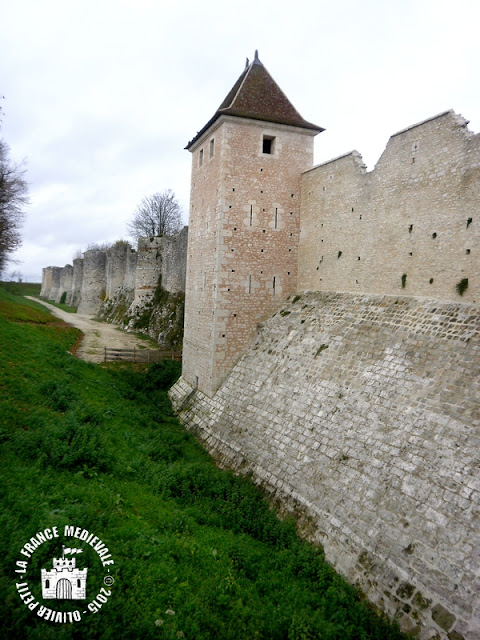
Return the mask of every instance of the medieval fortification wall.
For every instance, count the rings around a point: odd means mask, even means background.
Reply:
[[[66,303],[76,307],[79,313],[95,315],[105,301],[114,299],[120,292],[122,297],[132,303],[132,311],[152,300],[159,281],[165,291],[175,294],[185,291],[185,281],[188,227],[185,227],[177,237],[165,237],[139,238],[137,252],[127,243],[120,241],[107,250],[90,250],[85,252],[83,258],[78,258],[73,261],[73,266],[57,267],[47,267],[42,270],[42,278],[41,297],[59,302],[63,294],[66,293]]]
[[[298,278],[289,302],[277,298],[277,313],[263,324],[252,326],[253,342],[238,341],[235,331],[222,333],[230,354],[237,352],[236,363],[219,387],[213,377],[202,384],[195,372],[197,354],[184,349],[184,374],[170,394],[183,423],[192,430],[221,464],[248,473],[285,508],[301,516],[306,535],[323,545],[329,562],[350,580],[359,584],[371,600],[423,640],[480,640],[479,538],[480,314],[479,208],[480,204],[480,136],[469,132],[464,119],[450,111],[393,135],[373,172],[367,172],[357,151],[302,173],[298,255]],[[225,290],[235,286],[235,306],[241,310],[252,290],[236,285],[236,271],[249,272],[240,243],[231,243],[227,270],[222,262],[203,285],[205,300],[213,300],[220,277]],[[205,242],[194,243],[207,226],[189,238],[189,266],[212,258]],[[236,234],[241,224],[229,228],[230,203],[226,200],[216,225],[224,242]],[[262,254],[268,228],[265,223],[251,237],[247,252]],[[189,302],[187,285],[186,335],[194,335],[200,315]],[[209,220],[192,188],[192,216],[197,226]],[[204,315],[202,332],[215,346],[212,313]],[[224,180],[219,189],[243,183],[242,168],[238,162],[235,182]],[[192,180],[197,179],[200,149],[194,148]],[[220,303],[214,314],[222,319],[233,310]],[[204,133],[205,149],[214,130]],[[245,156],[247,177],[253,161]],[[275,143],[284,142],[280,128]],[[222,141],[216,132],[215,145]]]
[[[360,585],[371,601],[399,620],[403,628],[418,633],[420,638],[478,638],[480,629],[478,575],[478,533],[480,417],[478,398],[480,357],[480,309],[477,305],[401,297],[356,295],[336,293],[308,293],[296,296],[260,328],[256,338],[212,399],[181,379],[170,394],[182,420],[199,438],[219,463],[244,473],[249,472],[274,498],[297,515],[303,514],[306,533],[324,547],[327,560],[351,581]]]
[[[452,110],[393,135],[374,170],[367,172],[358,153],[354,152],[314,168],[302,175],[302,200],[298,290],[304,290],[402,294],[458,301],[460,297],[456,287],[463,280],[469,280],[463,296],[464,301],[480,302],[480,264],[478,250],[480,243],[480,135],[475,135],[467,129],[467,121]]]

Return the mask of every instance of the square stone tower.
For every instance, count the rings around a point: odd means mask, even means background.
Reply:
[[[258,324],[277,309],[285,297],[297,289],[297,258],[300,224],[300,174],[313,166],[313,137],[324,129],[303,119],[267,71],[255,51],[255,59],[245,69],[212,118],[186,147],[192,154],[192,174],[186,285],[185,331],[183,353],[183,377],[192,386],[212,397],[252,338]]]

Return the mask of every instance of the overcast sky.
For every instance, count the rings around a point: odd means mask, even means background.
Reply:
[[[71,264],[73,253],[91,243],[127,238],[126,225],[143,196],[173,188],[184,210],[188,212],[191,158],[184,145],[206,124],[244,69],[246,56],[253,60],[254,51],[303,117],[327,129],[315,140],[316,165],[356,148],[362,156],[372,170],[392,133],[451,108],[470,120],[469,129],[480,133],[480,1],[471,0],[299,0],[289,4],[279,0],[244,0],[240,3],[210,0],[3,0],[0,4],[0,93],[4,114],[0,134],[10,146],[13,160],[26,159],[31,200],[23,231],[23,247],[15,255],[20,264],[10,266],[21,271],[25,280],[40,281],[42,266]]]

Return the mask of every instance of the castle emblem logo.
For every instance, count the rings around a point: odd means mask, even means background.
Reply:
[[[86,599],[86,584],[88,568],[80,569],[76,569],[76,558],[69,559],[64,556],[77,553],[82,553],[83,549],[73,548],[67,548],[62,544],[62,558],[53,558],[53,569],[50,571],[42,568],[41,572],[42,592],[43,599],[57,599],[61,600],[70,599]]]
[[[61,532],[56,526],[35,533],[20,551],[21,558],[16,561],[15,573],[17,577],[16,587],[21,600],[31,611],[44,620],[56,623],[72,623],[79,622],[99,612],[108,601],[113,592],[111,588],[114,583],[114,577],[110,574],[111,566],[115,564],[111,553],[105,543],[92,533],[85,529],[68,525]],[[76,538],[75,545],[67,544],[60,545],[62,535],[66,538]],[[91,599],[87,598],[87,575],[89,580],[88,591]],[[34,562],[29,563],[34,554],[38,554]],[[82,554],[80,558],[75,557]]]

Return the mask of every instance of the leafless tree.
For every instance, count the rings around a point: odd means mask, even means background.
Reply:
[[[92,242],[87,245],[86,251],[94,250],[101,251],[105,251],[111,248],[112,244],[112,243],[107,241],[105,242]]]
[[[139,237],[169,235],[177,235],[183,227],[181,215],[181,208],[173,191],[169,189],[160,193],[156,193],[148,197],[144,197],[134,213],[134,218],[127,226],[129,234],[137,241]]]
[[[24,208],[28,203],[28,187],[25,178],[25,168],[23,163],[16,164],[11,161],[9,155],[10,150],[5,141],[0,140],[0,274],[4,269],[9,258],[9,254],[17,249],[21,244],[20,230],[24,216]]]
[[[20,271],[16,270],[11,271],[8,278],[10,282],[13,282],[17,281],[18,283],[22,283],[23,279],[23,275]]]

